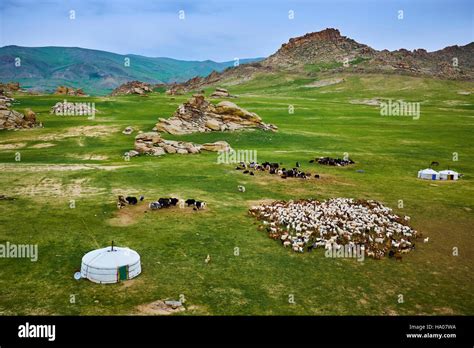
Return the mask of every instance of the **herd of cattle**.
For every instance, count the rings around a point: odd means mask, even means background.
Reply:
[[[285,179],[289,177],[296,178],[308,179],[312,177],[312,174],[308,172],[305,172],[299,169],[300,165],[297,161],[295,167],[291,168],[292,169],[281,168],[279,163],[264,162],[260,164],[256,162],[251,162],[249,165],[244,162],[240,162],[235,169],[238,170],[242,170],[244,174],[254,175],[254,171],[262,171],[267,172],[270,174],[278,175],[282,178]],[[318,179],[321,177],[318,173],[313,176]]]
[[[179,208],[191,207],[195,210],[205,209],[206,203],[202,201],[198,201],[194,199],[189,199],[185,200],[176,198],[160,198],[157,200],[149,203],[149,208],[152,210],[156,210],[164,208],[168,208],[172,207],[179,206]],[[119,194],[117,202],[117,207],[120,209],[124,208],[127,205],[136,205],[140,200],[140,202],[144,200],[144,196],[139,196],[138,200],[136,197],[130,196],[125,197]]]
[[[299,252],[310,251],[314,248],[322,247],[326,249],[333,248],[338,249],[347,245],[352,246],[360,246],[366,256],[381,260],[385,255],[401,260],[401,255],[415,248],[415,239],[422,237],[420,233],[408,226],[409,216],[401,217],[393,213],[391,209],[374,200],[355,200],[347,198],[335,198],[327,201],[305,200],[284,202],[276,201],[270,204],[254,206],[248,212],[262,222],[259,228],[266,230],[271,238],[280,240],[285,247],[290,246],[295,251]]]
[[[309,161],[311,163],[317,162],[318,164],[332,166],[344,166],[356,163],[349,158],[345,159],[338,158],[324,157],[320,157]]]

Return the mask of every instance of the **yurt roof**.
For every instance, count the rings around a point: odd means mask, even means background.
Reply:
[[[434,170],[430,168],[427,168],[420,171],[421,172],[424,174],[440,174]]]
[[[442,170],[444,171],[440,171],[439,174],[444,174],[449,175],[458,174],[458,173],[452,170]]]
[[[113,247],[113,251],[111,246],[108,247],[94,250],[89,252],[83,257],[82,262],[87,265],[93,267],[104,269],[115,269],[122,266],[135,264],[141,259],[138,253],[132,249],[120,247]]]

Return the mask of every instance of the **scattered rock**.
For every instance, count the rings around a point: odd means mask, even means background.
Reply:
[[[231,131],[248,127],[274,131],[278,128],[273,125],[263,123],[260,117],[256,114],[246,110],[229,101],[222,101],[215,106],[206,100],[204,96],[198,94],[193,96],[190,100],[179,106],[177,110],[172,117],[168,119],[160,118],[156,126],[156,130],[176,135],[188,134],[197,132],[223,131],[227,130]]]
[[[166,140],[161,137],[160,133],[156,132],[139,133],[135,138],[135,149],[128,152],[129,157],[133,157],[139,154],[145,154],[159,156],[166,154],[193,154],[198,153],[202,150],[211,151],[230,151],[231,149],[230,145],[224,141],[218,141],[214,143],[209,143],[201,145],[188,142],[170,140]]]
[[[21,90],[19,82],[10,82],[6,83],[0,83],[0,94],[4,94],[16,92],[20,90]]]
[[[138,81],[131,81],[121,85],[112,91],[111,95],[113,96],[124,95],[134,94],[143,95],[147,95],[145,94],[153,91],[153,90],[152,86],[150,84]]]
[[[0,130],[5,129],[13,129],[32,128],[36,127],[41,126],[41,123],[38,123],[36,119],[36,114],[30,109],[26,109],[24,114],[14,110],[10,109],[12,103],[14,99],[6,96],[0,91]]]
[[[71,87],[63,86],[58,86],[55,91],[54,94],[59,95],[79,96],[87,96],[81,88],[75,89]]]
[[[168,89],[167,89],[165,93],[168,95],[180,95],[184,94],[185,90],[181,86],[174,84]]]
[[[142,313],[146,315],[168,315],[176,313],[185,311],[186,309],[180,301],[157,300],[151,303],[143,305],[138,306],[137,309]]]
[[[212,98],[236,98],[236,96],[231,95],[228,91],[227,89],[221,88],[216,88],[214,92],[209,96]]]
[[[217,141],[213,143],[206,143],[201,145],[201,148],[207,151],[211,151],[216,152],[220,151],[227,152],[232,150],[229,144],[225,141]]]

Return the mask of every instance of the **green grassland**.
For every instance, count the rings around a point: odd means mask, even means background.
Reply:
[[[94,102],[99,112],[94,119],[49,115],[49,108],[60,99],[56,96],[17,96],[16,110],[31,107],[46,127],[39,129],[0,133],[0,193],[16,197],[13,201],[0,201],[0,243],[39,244],[39,258],[36,263],[26,259],[0,259],[0,313],[4,315],[91,315],[140,314],[137,306],[160,299],[185,297],[188,310],[183,315],[431,315],[474,315],[473,248],[474,96],[457,94],[460,90],[474,92],[473,82],[449,81],[391,75],[341,75],[346,82],[321,88],[304,87],[315,80],[296,75],[276,74],[258,76],[244,84],[227,86],[239,98],[232,101],[280,127],[276,133],[253,130],[231,133],[218,132],[166,137],[200,143],[226,139],[235,150],[258,150],[258,161],[279,161],[290,167],[298,160],[306,170],[321,174],[322,180],[283,179],[263,173],[245,177],[231,165],[217,164],[217,154],[145,156],[125,161],[122,154],[133,147],[133,137],[120,133],[126,125],[145,131],[151,130],[159,117],[169,117],[189,95],[174,97],[155,92],[146,97],[134,96],[67,99]],[[384,260],[327,259],[322,250],[298,254],[282,247],[257,228],[257,222],[247,214],[248,208],[262,200],[311,198],[326,199],[332,197],[348,197],[380,200],[400,214],[412,216],[411,224],[430,239],[429,243],[418,242],[416,250],[404,256],[403,261]],[[117,245],[131,247],[141,255],[143,273],[136,279],[113,285],[98,285],[86,280],[75,281],[72,274],[80,268],[81,257],[90,250],[108,245],[113,239]],[[201,199],[209,203],[205,211],[172,209],[145,213],[145,204],[117,211],[114,200],[119,193],[144,194],[147,200],[170,196]],[[379,116],[379,107],[349,103],[351,100],[377,97],[421,102],[421,118]],[[428,166],[432,161],[440,161],[440,170],[449,167],[466,175],[457,182],[427,182],[416,179],[417,170]],[[346,151],[357,164],[351,167],[331,168],[307,163],[316,156],[341,157]],[[91,126],[97,126],[103,133],[95,137],[73,132]],[[65,165],[83,165],[75,170],[57,170]],[[33,148],[45,142],[55,145],[47,148]],[[246,185],[246,193],[238,192],[237,185]],[[15,162],[15,152],[21,153],[21,162]],[[209,253],[212,260],[208,265],[203,261]],[[453,256],[453,247],[459,248],[459,256]],[[288,303],[289,295],[293,295],[296,303]],[[288,112],[289,104],[294,106],[294,114]],[[458,153],[458,161],[453,161],[453,152]],[[70,208],[70,200],[75,200],[75,208]],[[69,303],[72,293],[77,301]]]

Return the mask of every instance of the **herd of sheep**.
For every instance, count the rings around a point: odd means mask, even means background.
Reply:
[[[248,212],[253,216],[257,217],[262,223],[259,228],[266,230],[271,238],[280,240],[285,247],[289,247],[298,252],[310,251],[314,248],[339,248],[347,246],[360,246],[367,257],[380,259],[387,255],[401,261],[401,254],[406,253],[415,248],[415,239],[422,237],[420,233],[408,226],[410,220],[408,216],[401,217],[393,213],[392,209],[372,200],[356,200],[348,198],[334,198],[326,201],[308,200],[291,201],[287,202],[279,201],[252,207]]]

